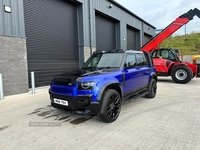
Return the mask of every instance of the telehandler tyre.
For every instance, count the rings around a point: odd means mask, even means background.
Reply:
[[[178,83],[182,83],[183,84],[187,83],[192,79],[193,75],[192,71],[191,70],[191,69],[186,66],[182,65],[179,65],[175,66],[173,69],[172,67],[171,76],[174,81],[174,82]]]

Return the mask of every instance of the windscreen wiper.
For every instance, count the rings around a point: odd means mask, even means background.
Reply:
[[[100,70],[105,69],[110,69],[112,67],[96,67],[96,69]]]
[[[86,69],[93,70],[97,70],[96,67],[92,66],[88,67],[82,67],[81,69],[85,70]]]

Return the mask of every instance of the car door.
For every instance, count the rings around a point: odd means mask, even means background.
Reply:
[[[138,79],[137,84],[139,88],[140,86],[140,89],[147,87],[149,80],[149,75],[151,71],[151,69],[148,65],[147,61],[143,53],[138,53],[136,54],[136,58],[137,66],[135,68],[137,71],[138,75]]]
[[[137,84],[140,82],[138,81],[140,77],[139,78],[140,74],[139,76],[138,72],[139,71],[136,67],[136,58],[135,54],[127,54],[124,62],[124,81],[125,79],[123,86],[123,92],[125,96],[127,96],[131,95],[136,91],[139,89],[137,88],[141,86]]]

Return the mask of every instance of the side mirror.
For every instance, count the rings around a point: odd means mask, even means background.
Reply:
[[[127,63],[125,63],[124,66],[124,68],[128,68]]]

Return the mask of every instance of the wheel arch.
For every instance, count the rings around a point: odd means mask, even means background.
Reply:
[[[157,83],[158,79],[158,78],[156,74],[151,74],[148,85],[147,84],[147,89],[149,89],[150,83],[152,78],[154,78],[156,81]]]
[[[157,77],[157,73],[153,72],[150,74],[149,83],[150,81],[153,77],[156,81],[157,83],[158,78]]]
[[[169,66],[168,74],[171,75],[172,69],[176,66],[181,64],[175,64],[174,62],[170,64],[172,65]]]
[[[154,75],[150,77],[153,78],[157,81],[156,82],[158,81],[157,76],[158,75]]]
[[[174,63],[170,66],[169,73],[171,76],[171,71],[172,71],[174,67],[181,66],[185,66],[191,70],[192,72],[192,69],[185,64],[183,63],[176,63],[178,64]]]
[[[122,91],[122,89],[120,83],[116,82],[110,82],[112,83],[105,84],[101,89],[98,96],[98,101],[101,101],[101,99],[107,89],[112,89],[116,90],[119,94],[122,100],[123,100]]]

